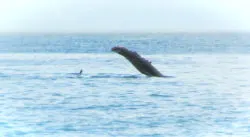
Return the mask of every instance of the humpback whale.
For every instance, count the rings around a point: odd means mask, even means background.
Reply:
[[[137,70],[143,74],[152,77],[150,76],[159,77],[167,77],[165,76],[158,71],[151,63],[151,62],[140,56],[137,52],[128,50],[127,48],[119,46],[116,46],[111,49],[112,51],[117,53],[125,57]]]

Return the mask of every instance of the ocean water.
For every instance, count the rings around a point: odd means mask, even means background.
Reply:
[[[250,34],[224,33],[215,34],[42,34],[0,34],[0,136],[7,137],[84,137],[185,137],[250,137],[250,53]],[[110,51],[112,47],[118,45],[122,45],[136,51],[148,60],[165,75],[172,76],[171,78],[162,78],[148,77],[141,74],[124,58]],[[79,75],[81,68],[83,73]]]

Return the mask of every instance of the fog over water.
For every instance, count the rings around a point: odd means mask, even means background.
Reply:
[[[221,31],[250,31],[250,10],[248,7],[250,3],[248,0],[190,0],[178,0],[174,1],[170,0],[128,0],[124,1],[120,0],[107,0],[103,1],[95,0],[43,0],[39,1],[29,0],[0,0],[0,32],[177,32],[205,32],[210,31],[214,32]]]

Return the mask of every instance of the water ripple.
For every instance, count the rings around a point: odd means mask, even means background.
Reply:
[[[162,62],[156,62],[156,66],[165,74],[169,74],[176,77],[170,78],[161,78],[147,77],[137,72],[128,62],[124,62],[119,65],[116,62],[122,62],[123,59],[110,54],[90,55],[73,54],[66,57],[65,55],[51,54],[38,55],[32,60],[33,54],[28,54],[13,56],[4,56],[8,61],[0,60],[0,78],[1,82],[0,93],[0,136],[84,136],[185,136],[189,137],[198,136],[249,136],[250,110],[249,92],[250,88],[248,76],[250,73],[243,68],[249,68],[250,64],[247,60],[248,56],[222,55],[148,55],[154,60],[170,60],[167,65],[161,66]],[[37,66],[45,56],[53,61],[46,61],[47,64]],[[85,70],[80,76],[78,72],[81,69]],[[11,64],[11,70],[6,64]],[[24,60],[20,63],[20,59]],[[29,63],[21,65],[25,62]]]

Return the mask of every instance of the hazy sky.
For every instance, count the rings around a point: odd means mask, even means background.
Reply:
[[[0,32],[177,32],[218,31],[250,31],[250,0],[0,0]]]

